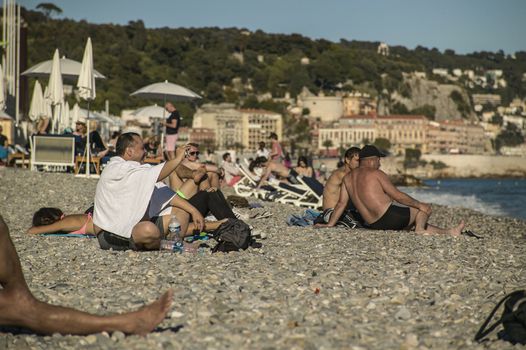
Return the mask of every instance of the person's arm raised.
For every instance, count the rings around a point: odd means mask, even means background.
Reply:
[[[385,193],[391,197],[392,199],[401,204],[421,210],[430,216],[431,213],[431,207],[429,204],[421,202],[413,198],[407,194],[398,190],[392,183],[387,175],[379,169],[376,173],[379,181]]]
[[[175,158],[164,163],[164,165],[158,177],[157,181],[162,181],[172,173],[181,162],[183,160],[185,151],[186,150],[186,146],[181,146],[176,149],[176,151]]]

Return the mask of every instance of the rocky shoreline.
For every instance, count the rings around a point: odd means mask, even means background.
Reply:
[[[8,224],[30,288],[40,300],[100,314],[128,311],[155,299],[164,289],[173,288],[175,293],[172,310],[157,331],[145,337],[127,336],[121,333],[73,336],[0,333],[0,349],[77,349],[150,349],[154,348],[217,349],[229,348],[282,349],[376,349],[380,348],[421,349],[507,349],[511,344],[496,340],[495,335],[484,345],[473,343],[473,335],[499,299],[507,293],[526,286],[526,222],[504,217],[493,217],[465,209],[435,206],[431,223],[446,226],[465,218],[468,229],[484,236],[482,240],[466,237],[418,236],[412,233],[357,230],[288,227],[284,221],[289,214],[303,212],[301,208],[265,202],[261,203],[274,214],[271,218],[249,221],[255,228],[268,233],[263,248],[228,254],[178,255],[169,253],[106,252],[99,249],[96,240],[53,237],[32,237],[25,234],[34,211],[43,206],[59,207],[69,214],[84,211],[92,201],[97,180],[76,178],[68,174],[35,173],[24,169],[0,169],[0,211]]]

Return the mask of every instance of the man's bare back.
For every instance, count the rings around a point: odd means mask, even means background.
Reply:
[[[343,180],[348,171],[345,167],[341,167],[332,172],[329,178],[325,184],[323,194],[323,208],[324,210],[335,207],[337,203],[339,198],[340,190]]]
[[[368,168],[357,168],[343,178],[343,182],[353,203],[367,223],[371,223],[376,222],[387,210],[393,200],[384,191],[383,183],[385,183],[386,174],[380,170]]]

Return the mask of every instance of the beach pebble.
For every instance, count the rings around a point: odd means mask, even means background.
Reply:
[[[499,299],[512,290],[524,288],[522,273],[526,264],[526,223],[516,219],[492,217],[469,210],[434,205],[430,223],[444,227],[461,218],[466,220],[467,228],[484,236],[482,240],[466,237],[420,236],[411,232],[352,230],[342,228],[318,229],[289,226],[285,222],[288,215],[302,213],[304,209],[284,204],[256,201],[273,214],[270,218],[249,220],[254,229],[268,234],[262,248],[227,254],[211,254],[208,248],[205,254],[162,254],[158,252],[102,251],[95,239],[28,236],[25,232],[30,225],[33,212],[44,206],[60,207],[66,214],[81,213],[92,204],[97,180],[77,178],[69,174],[32,172],[7,168],[0,174],[0,210],[9,226],[30,289],[39,300],[102,315],[133,311],[155,300],[163,292],[171,288],[174,292],[171,311],[154,332],[145,337],[126,336],[121,332],[83,336],[54,335],[50,336],[4,333],[0,337],[0,348],[69,349],[83,348],[96,349],[120,348],[125,349],[221,349],[225,348],[244,349],[260,348],[271,349],[483,349],[472,340],[475,332]],[[491,334],[490,349],[508,349],[511,344],[496,340],[496,334]],[[233,193],[232,189],[225,189],[225,196]],[[212,247],[216,244],[213,240],[205,243]]]

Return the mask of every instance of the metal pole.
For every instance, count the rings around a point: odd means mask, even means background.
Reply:
[[[18,128],[20,118],[19,114],[20,94],[20,16],[21,14],[20,5],[18,5],[17,8],[16,41],[16,92],[15,94],[16,98],[15,113],[16,125]]]
[[[7,17],[7,10],[6,5],[7,7],[7,1],[3,0],[3,8],[2,27],[2,41],[4,48],[2,58],[2,66],[5,73],[6,60],[5,53],[6,45],[6,41],[7,37],[6,36],[7,20],[6,15]]]
[[[89,178],[90,176],[90,163],[91,165],[90,158],[90,122],[89,118],[90,104],[90,100],[88,99],[87,119],[87,132],[86,151],[86,177]]]
[[[14,93],[14,52],[14,37],[13,39],[14,31],[14,15],[13,10],[14,0],[11,0],[9,6],[9,26],[8,31],[9,37],[8,41],[9,53],[9,94],[12,96]]]

